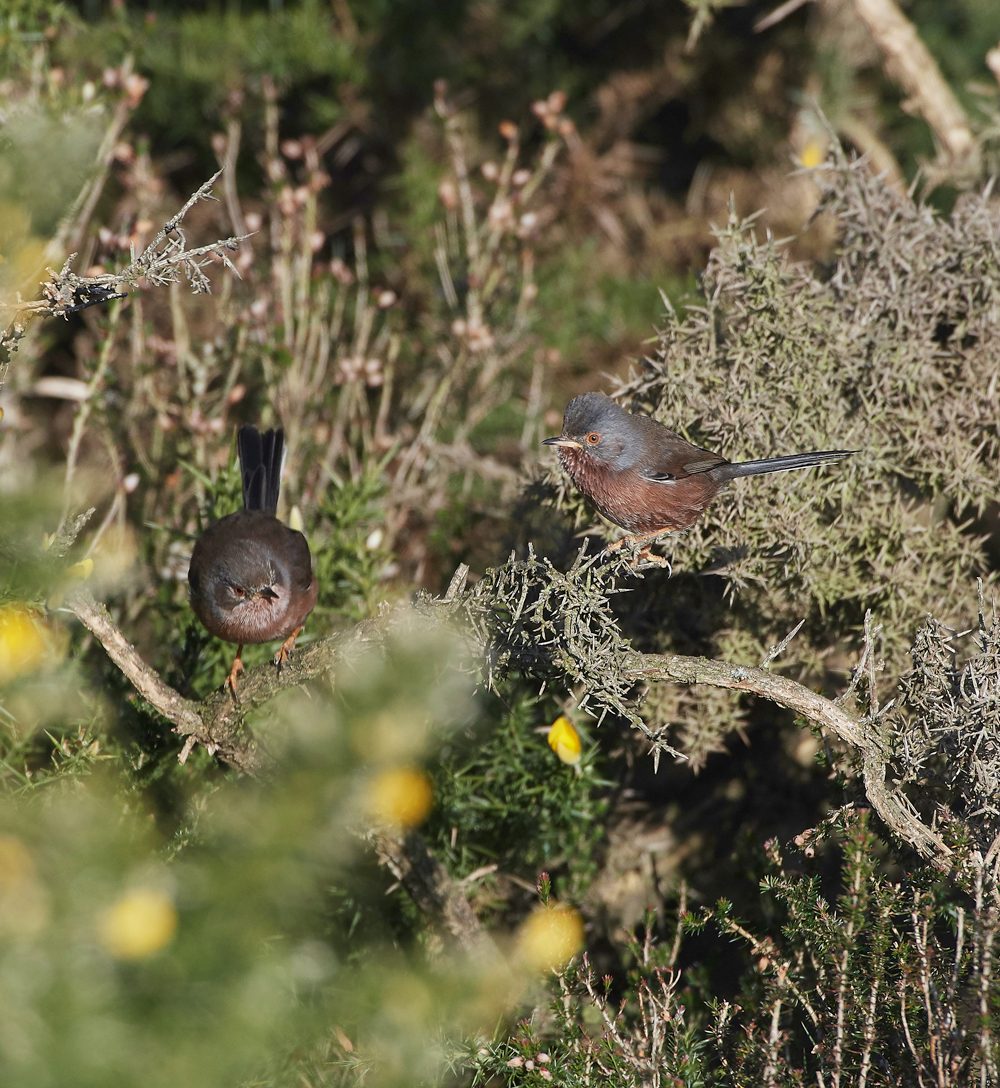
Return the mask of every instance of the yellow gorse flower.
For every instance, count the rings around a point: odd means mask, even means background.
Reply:
[[[368,806],[373,817],[380,822],[408,829],[420,825],[429,813],[433,803],[433,793],[431,784],[426,774],[414,767],[403,767],[384,771],[375,776],[369,785]]]
[[[115,958],[127,960],[144,958],[160,950],[174,937],[178,920],[176,908],[170,898],[160,890],[146,887],[127,892],[102,915],[99,925],[99,936],[102,944]]]
[[[579,912],[564,903],[538,907],[527,919],[518,930],[517,947],[520,958],[528,967],[541,972],[562,968],[580,951],[584,942],[584,924]]]
[[[90,577],[94,569],[94,560],[88,557],[72,565],[68,568],[67,573],[71,578],[78,579],[85,581]]]
[[[579,735],[570,721],[564,716],[560,716],[551,726],[548,733],[548,744],[562,762],[575,765],[579,763],[581,758],[581,741]]]
[[[53,651],[43,625],[24,604],[9,604],[0,607],[0,685],[17,677],[37,670],[43,666]]]
[[[800,155],[800,161],[802,166],[811,169],[820,166],[826,158],[826,145],[825,141],[819,138],[812,138],[803,149]]]

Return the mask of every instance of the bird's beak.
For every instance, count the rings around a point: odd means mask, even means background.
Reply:
[[[560,436],[543,440],[541,444],[564,447],[569,447],[583,449],[582,445],[574,440]]]
[[[258,592],[257,596],[263,598],[271,600],[278,598],[278,594],[269,586],[265,586]]]

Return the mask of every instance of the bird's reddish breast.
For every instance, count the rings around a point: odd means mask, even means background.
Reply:
[[[631,533],[645,533],[660,530],[674,530],[686,528],[694,522],[718,492],[719,486],[705,474],[689,476],[667,483],[655,483],[642,479],[634,470],[614,471],[592,458],[584,451],[569,447],[560,447],[560,458],[564,467],[576,485],[594,504],[602,515]]]

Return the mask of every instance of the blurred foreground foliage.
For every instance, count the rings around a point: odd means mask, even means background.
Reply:
[[[377,915],[379,892],[356,875],[367,808],[380,777],[397,762],[420,758],[429,740],[425,724],[432,719],[440,742],[467,712],[464,680],[446,665],[449,650],[411,632],[385,657],[363,657],[337,682],[337,697],[295,695],[270,707],[266,729],[280,755],[267,783],[202,783],[189,817],[195,823],[181,838],[163,838],[142,798],[122,791],[123,760],[93,743],[89,774],[58,775],[59,766],[35,769],[39,785],[55,775],[51,788],[13,792],[0,818],[0,893],[3,903],[3,1076],[6,1084],[237,1084],[258,1074],[280,1054],[320,1047],[338,1024],[342,1038],[367,1021],[365,1050],[393,1083],[408,1083],[414,1064],[425,1065],[425,1036],[438,1025],[467,1019],[470,1028],[490,1023],[503,1006],[504,984],[439,961],[433,974],[421,966],[403,920],[352,938],[361,914]],[[372,715],[387,715],[403,743],[376,743]],[[196,790],[206,768],[187,767],[187,788]],[[354,913],[333,909],[347,895],[356,903]],[[368,1037],[370,1009],[383,1027]]]
[[[904,113],[851,1],[806,5],[760,36],[748,28],[771,4],[365,3],[70,5],[21,0],[0,21],[0,303],[6,305],[0,359],[0,1080],[13,1085],[591,1085],[996,1084],[999,632],[988,602],[996,576],[998,210],[984,177],[996,161],[1000,104],[984,56],[1000,35],[996,8],[979,0],[907,8],[968,112],[982,176],[918,173],[935,146],[925,123]],[[242,420],[284,426],[289,450],[280,513],[305,527],[323,592],[301,646],[369,630],[332,673],[256,708],[248,722],[271,756],[265,775],[242,780],[201,745],[190,750],[74,621],[66,601],[85,584],[163,678],[194,700],[219,688],[232,654],[193,622],[184,579],[194,537],[240,501],[231,433]],[[567,399],[612,371],[625,401],[733,459],[837,445],[860,451],[837,469],[737,483],[692,531],[667,541],[670,574],[597,559],[576,536],[608,534],[536,455]],[[839,698],[883,754],[884,779],[949,851],[929,864],[867,813],[864,759],[770,703],[718,687],[636,680],[636,653],[703,654],[752,667],[803,618],[798,636],[767,666]],[[206,281],[143,283],[127,297],[14,330],[46,267],[120,274],[217,167],[216,201],[196,203],[180,228],[194,246],[236,235],[229,267],[206,256]],[[425,843],[482,930],[470,950],[388,875],[384,834]],[[449,597],[394,610],[415,585],[439,593],[461,560],[474,569]],[[883,178],[841,151],[838,138],[870,156]],[[569,745],[547,743],[556,720]]]

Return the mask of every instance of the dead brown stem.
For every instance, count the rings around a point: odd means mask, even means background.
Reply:
[[[433,923],[444,941],[464,952],[483,955],[500,962],[499,953],[463,893],[431,851],[423,837],[418,832],[396,833],[383,829],[370,833],[379,859],[402,884],[417,906]]]
[[[192,737],[239,770],[253,774],[261,768],[265,757],[244,724],[247,713],[271,700],[282,691],[330,673],[350,649],[363,642],[380,641],[385,630],[402,615],[401,610],[384,609],[378,618],[361,623],[351,634],[332,636],[309,645],[278,673],[270,664],[249,670],[241,686],[238,704],[226,691],[216,692],[200,703],[186,700],[146,665],[111,620],[106,610],[96,605],[88,595],[79,594],[69,602],[75,613],[97,638],[140,695],[171,722],[179,736]],[[865,790],[869,801],[889,828],[942,870],[950,869],[952,852],[941,837],[924,824],[903,794],[886,786],[887,753],[871,721],[861,721],[833,702],[800,684],[765,670],[703,658],[635,653],[625,670],[637,681],[665,680],[686,685],[703,684],[746,692],[786,707],[833,734],[862,753]]]
[[[893,0],[855,0],[855,9],[884,55],[887,73],[900,84],[909,97],[902,107],[908,112],[920,114],[931,128],[938,146],[938,170],[955,181],[978,179],[980,172],[979,148],[963,109],[942,75],[933,57],[919,36],[916,29]]]

